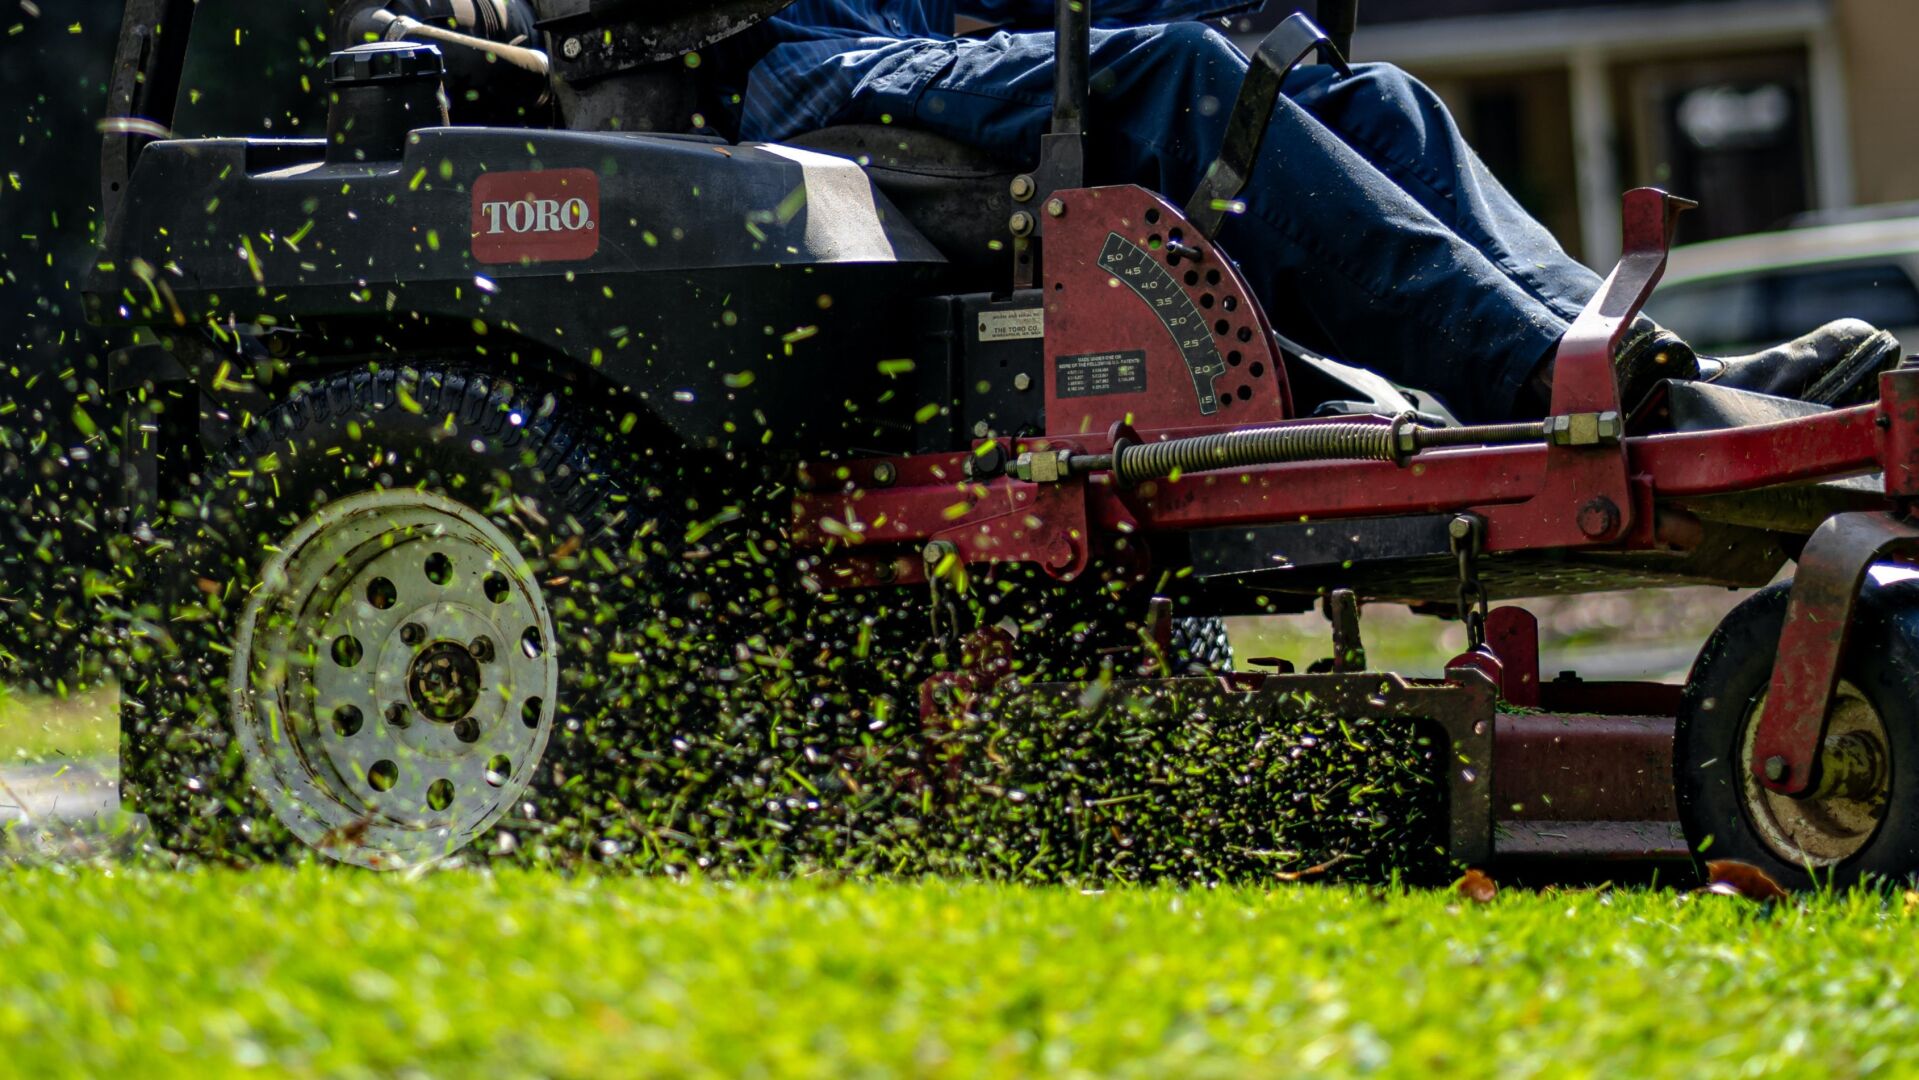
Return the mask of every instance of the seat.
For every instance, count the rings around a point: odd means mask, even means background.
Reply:
[[[923,235],[963,271],[1006,273],[1010,266],[1006,245],[1008,219],[1013,207],[1009,184],[1022,169],[971,145],[929,132],[887,125],[859,124],[825,128],[786,140],[790,145],[851,159],[861,164],[876,185]]]

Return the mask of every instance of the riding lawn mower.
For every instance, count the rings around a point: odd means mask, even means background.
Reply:
[[[112,368],[126,468],[122,783],[164,841],[187,846],[217,823],[283,836],[362,866],[409,866],[477,846],[624,766],[675,767],[687,715],[729,710],[713,686],[770,679],[809,713],[835,708],[820,685],[859,686],[843,746],[807,745],[806,760],[848,761],[881,726],[927,741],[1044,702],[1257,732],[1317,710],[1351,731],[1418,732],[1429,748],[1445,856],[1454,864],[1734,857],[1795,886],[1919,872],[1919,602],[1898,564],[1919,554],[1919,367],[1885,372],[1872,403],[1833,409],[1686,381],[1622,402],[1613,351],[1659,279],[1683,200],[1646,188],[1624,196],[1624,256],[1559,346],[1547,416],[1466,426],[1423,395],[1288,341],[1218,244],[1288,70],[1309,56],[1344,66],[1353,5],[1286,19],[1255,52],[1218,160],[1185,206],[1140,187],[1086,185],[1088,4],[1059,4],[1055,115],[1036,162],[1007,162],[903,126],[832,127],[782,144],[735,144],[702,128],[699,57],[785,6],[783,0],[536,0],[536,39],[501,44],[474,27],[400,17],[330,56],[327,137],[170,138],[191,0],[129,0],[110,92],[102,254],[86,288],[97,319],[130,333]],[[1758,589],[1713,632],[1684,685],[1541,678],[1537,620],[1511,599],[1698,584]],[[1408,604],[1464,621],[1469,646],[1434,680],[1366,670],[1360,604]],[[1331,659],[1308,671],[1223,664],[1218,618],[1317,609],[1331,619]],[[985,742],[959,740],[914,756],[908,788],[930,806]],[[503,71],[524,96],[504,126],[449,122],[477,99],[467,84]],[[583,741],[619,725],[665,728],[592,763]]]

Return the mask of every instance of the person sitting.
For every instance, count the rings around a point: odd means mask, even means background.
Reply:
[[[1286,80],[1242,197],[1245,211],[1230,215],[1218,238],[1264,303],[1272,324],[1305,345],[1435,393],[1464,421],[1488,422],[1543,414],[1549,398],[1552,356],[1573,319],[1601,285],[1601,277],[1569,255],[1486,169],[1437,95],[1394,65],[1361,63],[1343,78],[1330,65],[1301,66]],[[779,141],[837,123],[890,123],[968,142],[1010,162],[1034,163],[1051,116],[1055,41],[1052,32],[996,32],[982,38],[953,37],[956,13],[992,24],[1051,19],[1053,0],[799,0],[712,55],[738,93],[737,132],[743,141]],[[1248,59],[1226,36],[1194,19],[1245,6],[1242,0],[1096,0],[1091,44],[1086,173],[1091,184],[1135,183],[1183,204],[1217,155]],[[1781,346],[1741,358],[1698,357],[1680,337],[1643,319],[1625,337],[1615,359],[1622,396],[1630,408],[1662,378],[1703,379],[1742,389],[1842,405],[1877,395],[1876,374],[1899,357],[1898,342],[1861,320],[1841,320]]]
[[[1276,328],[1308,347],[1433,393],[1465,422],[1492,422],[1542,415],[1549,404],[1552,358],[1569,325],[1602,284],[1600,276],[1571,257],[1485,168],[1438,96],[1391,64],[1360,64],[1347,76],[1326,65],[1302,65],[1286,79],[1243,193],[1244,211],[1229,215],[1218,239],[1236,261]],[[894,124],[967,142],[1011,163],[1034,163],[1051,116],[1055,39],[1051,31],[953,37],[956,14],[993,24],[1050,20],[1055,0],[800,0],[708,51],[706,76],[725,88],[731,137],[775,143],[835,124]],[[1196,20],[1246,6],[1244,0],[1095,0],[1086,173],[1094,184],[1137,184],[1184,204],[1216,157],[1249,60],[1227,37]],[[1624,405],[1634,406],[1663,378],[1691,379],[1825,404],[1852,404],[1877,394],[1876,373],[1899,359],[1898,341],[1860,320],[1838,320],[1792,342],[1744,357],[1698,357],[1683,339],[1642,317],[1614,357]],[[354,42],[454,31],[513,49],[538,37],[532,0],[333,0],[340,38]],[[453,108],[455,122],[521,122],[546,105],[544,63],[501,63],[491,52],[455,49],[461,65]],[[521,85],[536,65],[538,87]]]

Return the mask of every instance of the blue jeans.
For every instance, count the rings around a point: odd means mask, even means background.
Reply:
[[[1465,421],[1494,421],[1513,417],[1522,387],[1600,284],[1600,277],[1571,258],[1490,174],[1465,142],[1443,103],[1418,81],[1389,65],[1360,65],[1348,79],[1323,66],[1301,67],[1288,79],[1243,197],[1247,210],[1231,218],[1218,237],[1266,304],[1275,328],[1311,347],[1438,395]],[[1139,184],[1181,203],[1191,196],[1217,151],[1248,60],[1226,37],[1198,23],[1093,31],[1088,181]],[[857,93],[840,122],[890,120],[983,146],[1014,161],[1034,161],[1050,115],[1053,68],[1052,34],[1003,34],[959,44],[954,60],[935,79],[902,95],[877,86]]]

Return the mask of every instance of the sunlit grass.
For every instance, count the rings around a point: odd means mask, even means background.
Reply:
[[[1821,898],[1768,910],[1735,898],[1655,891],[1507,893],[1483,908],[1444,891],[1397,895],[1334,887],[1079,890],[950,883],[674,883],[663,879],[451,872],[416,880],[318,868],[174,873],[79,868],[0,871],[0,1075],[209,1075],[262,1066],[267,1074],[605,1075],[920,1076],[1032,1075],[1271,1076],[1382,1071],[1386,1075],[1851,1075],[1919,1069],[1919,1011],[1907,990],[1919,976],[1911,908],[1897,893]]]
[[[1548,678],[1560,669],[1603,665],[1608,677],[1652,678],[1678,681],[1719,619],[1749,592],[1707,587],[1664,589],[1516,601],[1539,616],[1543,672]],[[1465,629],[1457,621],[1416,614],[1403,607],[1377,603],[1361,610],[1361,630],[1370,669],[1426,676],[1439,675],[1448,660],[1465,650]],[[1291,661],[1299,671],[1332,653],[1329,624],[1317,613],[1228,620],[1238,667],[1258,669],[1249,661],[1259,657],[1279,657]]]
[[[37,692],[13,690],[0,685],[0,766],[38,761],[101,758],[115,753],[118,739],[117,690],[112,687],[98,688],[64,697]]]

